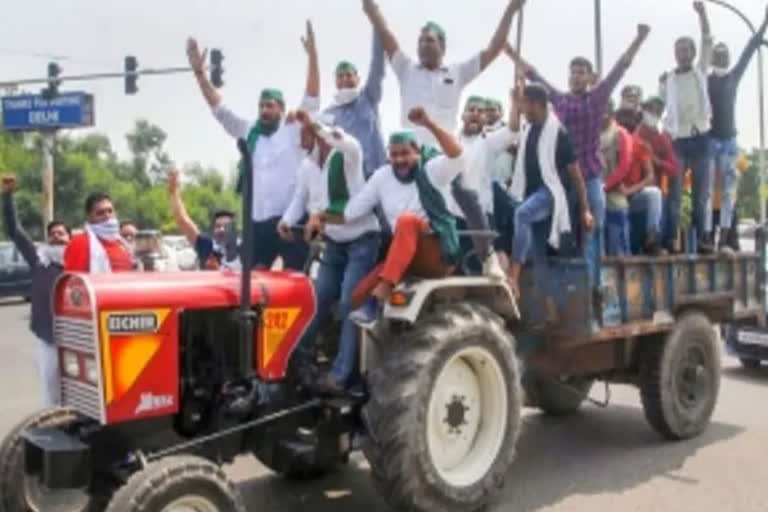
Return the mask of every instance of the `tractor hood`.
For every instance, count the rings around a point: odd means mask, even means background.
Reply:
[[[240,273],[229,271],[196,271],[198,272],[148,273],[77,274],[92,292],[98,310],[104,310],[164,307],[183,309],[238,308],[240,299]],[[311,282],[307,276],[301,273],[288,271],[252,271],[252,305],[281,305],[295,303],[298,298],[314,302]]]

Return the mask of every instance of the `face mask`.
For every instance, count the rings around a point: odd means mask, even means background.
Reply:
[[[48,245],[47,244],[38,248],[38,254],[42,264],[47,267],[52,264],[61,265],[63,264],[63,256],[66,245]]]
[[[334,97],[334,100],[337,105],[345,105],[350,103],[354,101],[358,98],[359,94],[359,89],[345,88],[343,89],[338,89]]]
[[[657,129],[660,122],[660,118],[653,114],[649,112],[643,112],[643,123],[649,127]]]
[[[720,77],[724,76],[724,75],[728,74],[728,68],[720,67],[713,66],[712,69],[714,75]]]
[[[119,238],[119,223],[117,219],[113,217],[113,218],[107,220],[99,223],[89,223],[88,226],[93,233],[99,238],[106,240],[115,240]]]

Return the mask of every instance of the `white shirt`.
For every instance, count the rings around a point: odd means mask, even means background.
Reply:
[[[464,147],[467,163],[467,167],[463,175],[463,183],[469,188],[477,192],[483,211],[489,214],[493,214],[493,199],[492,184],[496,170],[496,165],[500,156],[505,153],[509,146],[517,142],[518,136],[509,129],[505,127],[492,132],[486,132],[481,134],[469,136],[460,133],[459,138]]]
[[[366,185],[363,170],[363,154],[361,146],[357,140],[339,128],[330,129],[322,128],[317,133],[334,148],[327,157],[322,170],[319,165],[316,154],[306,157],[301,164],[296,190],[292,200],[282,219],[287,225],[295,225],[306,212],[312,214],[325,211],[329,207],[328,178],[330,161],[335,151],[341,152],[344,158],[344,171],[349,197],[353,197]],[[371,213],[341,225],[326,225],[325,234],[333,241],[342,243],[354,240],[368,232],[381,230],[375,214]],[[334,137],[332,133],[338,133],[340,138]]]
[[[370,214],[377,205],[381,205],[384,214],[393,231],[396,229],[397,220],[401,214],[407,212],[428,220],[428,215],[421,202],[415,180],[405,184],[398,179],[390,164],[377,169],[359,193],[350,200],[345,210],[345,219],[349,222]],[[437,156],[426,163],[425,170],[430,181],[446,197],[450,197],[450,183],[465,168],[465,158],[463,153],[456,158],[449,158],[443,155]]]
[[[409,111],[415,107],[423,107],[431,118],[442,128],[451,133],[456,133],[459,106],[463,89],[481,73],[481,59],[480,54],[466,61],[432,71],[413,61],[400,50],[391,56],[391,65],[399,81],[401,105],[401,126],[414,130],[421,144],[437,146],[437,142],[431,132],[410,122],[408,118]]]
[[[253,170],[253,204],[252,217],[254,221],[258,222],[283,215],[291,200],[296,186],[298,169],[306,153],[300,146],[300,123],[282,123],[275,133],[268,137],[260,135],[252,156]],[[237,115],[222,103],[212,108],[214,116],[232,138],[246,138],[254,123],[248,121]],[[312,113],[319,111],[319,97],[305,97],[299,107]]]

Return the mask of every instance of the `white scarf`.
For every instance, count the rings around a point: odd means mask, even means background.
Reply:
[[[548,240],[549,245],[555,249],[559,249],[560,235],[571,231],[570,216],[565,192],[557,170],[556,157],[556,146],[561,123],[551,111],[544,124],[538,143],[538,158],[543,182],[553,196],[554,204],[550,234]],[[525,199],[526,179],[525,165],[527,141],[531,126],[527,125],[524,129],[519,147],[515,170],[510,191],[512,198],[520,202]]]
[[[680,138],[680,134],[678,101],[677,88],[677,72],[674,70],[668,73],[666,83],[666,94],[667,108],[664,123],[666,130],[673,138]],[[707,122],[711,119],[712,111],[708,91],[708,82],[706,78],[699,68],[693,66],[692,71],[696,79],[699,92],[700,109],[705,115]]]
[[[109,241],[120,240],[126,247],[128,251],[127,245],[119,235],[119,222],[114,218],[104,222],[95,224],[90,223],[86,223],[85,230],[89,238],[89,247],[90,273],[96,274],[103,273],[112,273],[110,261],[101,241],[102,239]]]
[[[333,106],[342,106],[353,102],[358,98],[360,93],[359,89],[355,88],[344,88],[342,89],[338,89],[334,96],[334,101]]]

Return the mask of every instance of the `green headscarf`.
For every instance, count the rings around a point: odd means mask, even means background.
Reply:
[[[444,46],[446,43],[446,33],[442,26],[437,23],[433,21],[428,21],[425,25],[422,30],[429,30],[434,31]]]
[[[283,106],[285,106],[284,97],[282,91],[278,89],[272,88],[266,88],[261,91],[260,101],[273,100],[279,103]]]
[[[342,61],[337,64],[335,71],[336,76],[337,75],[348,72],[357,74],[358,70],[354,64],[348,61]]]
[[[503,113],[503,107],[502,102],[494,98],[486,98],[486,101],[488,108],[493,108],[497,109],[501,112]]]
[[[467,100],[465,105],[465,109],[471,105],[479,105],[485,108],[487,104],[487,100],[485,98],[478,95],[471,95]]]
[[[409,130],[402,130],[404,131],[394,132],[390,135],[389,142],[390,145],[395,144],[410,143],[418,146],[418,142],[416,136],[414,132]]]

